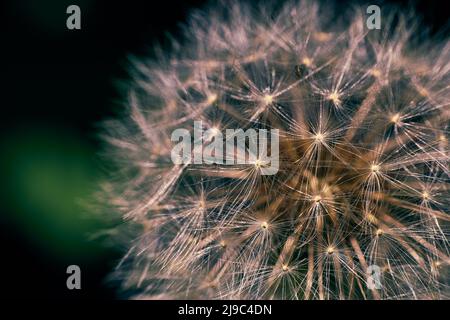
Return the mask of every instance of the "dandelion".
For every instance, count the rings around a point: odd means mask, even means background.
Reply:
[[[170,298],[243,299],[449,299],[450,295],[448,284],[450,200],[448,132],[450,116],[450,45],[447,41],[418,44],[412,40],[415,31],[407,17],[398,12],[384,17],[382,30],[366,30],[364,10],[354,10],[331,29],[324,26],[332,17],[314,1],[288,1],[282,6],[257,6],[230,1],[194,13],[185,29],[185,39],[153,59],[133,58],[126,116],[106,123],[106,139],[109,143],[108,156],[114,161],[116,169],[104,186],[103,196],[110,212],[119,212],[125,221],[115,231],[129,248],[113,274],[128,297],[142,299]],[[191,131],[196,120],[211,134],[204,140],[194,138],[194,159],[201,148],[227,129],[279,129],[279,171],[273,175],[262,175],[263,162],[259,159],[247,164],[207,164],[191,161],[175,165],[171,160],[171,133],[180,127]],[[373,265],[379,266],[381,288],[367,286],[367,269]]]

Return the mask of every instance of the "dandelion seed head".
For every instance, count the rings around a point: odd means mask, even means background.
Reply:
[[[193,12],[180,37],[168,48],[157,48],[155,58],[135,57],[131,59],[130,80],[124,100],[125,110],[117,119],[106,122],[103,136],[108,144],[105,155],[113,163],[111,176],[102,184],[101,209],[118,224],[111,233],[127,249],[112,276],[122,284],[121,291],[127,297],[143,299],[410,299],[449,299],[450,293],[448,282],[450,213],[450,180],[448,139],[450,118],[450,47],[448,39],[425,39],[410,21],[411,17],[395,10],[383,9],[382,30],[366,30],[366,9],[350,8],[339,12],[332,29],[326,2],[307,0],[288,0],[275,6],[230,0],[212,4],[204,10]],[[269,164],[263,155],[248,152],[253,141],[247,139],[243,148],[233,147],[227,150],[226,130],[279,130],[279,170],[273,175],[262,174]],[[173,133],[177,128],[190,137],[192,156],[183,164],[172,163]],[[196,155],[202,160],[216,144],[224,149],[225,157],[250,159],[246,163],[196,162]],[[367,267],[377,265],[383,272],[381,290],[367,287]],[[194,125],[199,120],[205,136],[195,136]],[[270,143],[266,156],[275,151]]]

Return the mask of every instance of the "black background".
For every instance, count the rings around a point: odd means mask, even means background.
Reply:
[[[199,8],[206,2],[201,0],[125,1],[8,0],[1,5],[0,32],[0,59],[1,63],[0,104],[1,139],[7,139],[17,132],[26,131],[36,127],[50,127],[56,132],[69,131],[90,145],[93,151],[91,155],[95,166],[96,151],[100,145],[97,126],[98,122],[115,114],[120,97],[114,83],[115,79],[126,78],[125,63],[127,53],[142,53],[156,41],[165,41],[165,31],[177,36],[179,23],[186,21],[186,16],[191,8]],[[14,209],[3,206],[0,235],[0,290],[5,297],[20,298],[117,298],[115,285],[105,281],[105,277],[114,266],[121,254],[120,249],[104,248],[101,244],[89,241],[83,235],[78,238],[80,248],[90,250],[94,247],[101,253],[96,258],[79,262],[82,269],[82,291],[70,291],[66,289],[66,266],[72,263],[70,254],[58,259],[37,248],[17,225],[10,223],[8,216],[17,214]],[[415,7],[424,18],[424,23],[434,34],[447,23],[449,10],[442,1],[428,1],[406,3],[394,1],[405,9]],[[66,30],[66,7],[71,4],[78,4],[81,9],[82,30]],[[18,190],[2,179],[2,196],[7,197]],[[339,1],[337,8],[348,5],[348,1]],[[379,4],[384,6],[374,0],[371,4]]]

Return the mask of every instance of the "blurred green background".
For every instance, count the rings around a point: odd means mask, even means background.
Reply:
[[[105,242],[103,238],[95,238],[97,231],[107,227],[103,221],[91,208],[94,193],[101,175],[101,171],[92,146],[70,129],[44,128],[27,126],[26,130],[9,132],[8,138],[2,140],[0,145],[3,155],[0,161],[0,175],[2,179],[3,190],[2,211],[9,213],[1,216],[3,244],[3,274],[13,276],[5,281],[11,281],[13,290],[20,290],[27,294],[37,291],[37,297],[75,297],[79,298],[98,297],[106,298],[115,296],[114,283],[106,281],[105,275],[111,270],[119,252]],[[65,290],[66,267],[72,264],[80,265],[82,273],[82,290],[78,291]]]
[[[0,147],[7,156],[1,159],[0,166],[0,172],[4,183],[10,187],[5,191],[7,200],[4,206],[10,211],[18,212],[9,219],[29,235],[32,242],[48,250],[54,255],[59,256],[68,253],[78,256],[86,254],[93,255],[95,251],[81,252],[78,244],[80,237],[95,225],[93,218],[87,215],[83,218],[83,203],[89,199],[95,188],[95,183],[98,173],[91,158],[92,152],[91,147],[70,131],[58,131],[54,129],[30,128],[25,132],[18,132],[12,133],[9,140],[4,142]]]

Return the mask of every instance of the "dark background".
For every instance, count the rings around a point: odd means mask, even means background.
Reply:
[[[126,78],[125,66],[127,53],[142,54],[157,41],[166,42],[165,32],[177,35],[179,22],[185,22],[189,10],[203,6],[205,1],[183,0],[144,1],[46,0],[8,0],[1,5],[0,30],[0,180],[0,278],[2,296],[12,298],[116,298],[116,284],[106,281],[106,277],[122,254],[121,248],[106,245],[103,241],[94,241],[89,238],[103,223],[79,203],[95,191],[95,184],[105,172],[97,156],[100,145],[98,122],[114,115],[119,108],[120,95],[114,81]],[[412,2],[389,1],[406,9],[414,6],[424,19],[424,26],[430,27],[432,35],[448,24],[449,7],[443,1],[428,1]],[[66,267],[71,264],[80,265],[82,272],[82,290],[66,290]],[[66,7],[74,3],[81,7],[81,30],[67,30],[66,25]],[[349,1],[339,1],[336,10],[348,5]],[[380,5],[383,13],[383,5],[377,0],[368,3]]]

